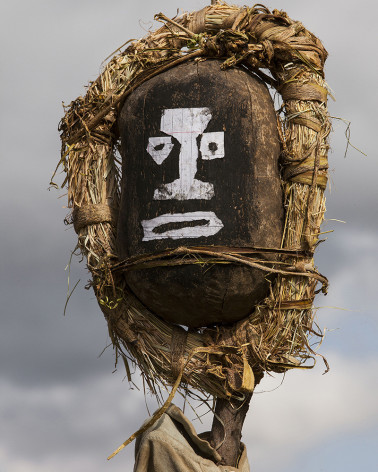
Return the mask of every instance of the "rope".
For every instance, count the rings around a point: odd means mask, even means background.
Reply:
[[[115,227],[117,222],[118,214],[117,210],[105,204],[88,204],[82,207],[76,207],[73,212],[72,219],[75,230],[78,234],[81,229],[93,224],[110,223]]]

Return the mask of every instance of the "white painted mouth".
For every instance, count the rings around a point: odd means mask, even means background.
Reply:
[[[214,212],[205,212],[200,211],[196,212],[178,213],[168,214],[164,214],[150,220],[142,220],[141,222],[144,232],[144,236],[142,241],[149,241],[159,239],[174,239],[208,237],[218,233],[224,226],[221,220],[216,216]],[[168,229],[170,226],[178,226],[180,227]]]

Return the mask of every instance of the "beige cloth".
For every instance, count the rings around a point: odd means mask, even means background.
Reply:
[[[250,472],[245,445],[242,442],[242,451],[237,468],[229,466],[217,466],[216,464],[221,458],[217,451],[210,446],[209,442],[198,436],[192,424],[185,416],[179,408],[172,404],[164,415],[150,428],[137,438],[135,448],[135,461],[134,472]]]

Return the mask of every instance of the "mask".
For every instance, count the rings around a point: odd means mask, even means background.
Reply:
[[[125,258],[138,254],[153,253],[179,246],[280,247],[282,233],[283,209],[278,163],[280,149],[274,107],[266,85],[243,69],[220,70],[221,61],[209,60],[204,62],[184,64],[157,76],[138,87],[126,101],[120,114],[119,125],[122,153],[121,207],[118,225],[118,242],[120,257]],[[202,264],[200,260],[195,264],[169,267],[158,267],[129,272],[125,276],[130,289],[152,312],[171,322],[191,327],[207,326],[216,323],[230,323],[247,316],[268,293],[269,279],[266,272],[236,264]]]

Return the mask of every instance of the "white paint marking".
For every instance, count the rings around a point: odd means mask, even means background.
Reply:
[[[197,171],[197,161],[199,153],[197,138],[201,136],[201,153],[204,160],[224,158],[224,132],[203,133],[212,117],[209,108],[202,108],[186,108],[168,109],[163,111],[161,121],[161,131],[174,137],[181,145],[179,160],[179,178],[169,183],[161,185],[154,193],[154,200],[167,200],[171,199],[184,200],[199,199],[210,200],[214,195],[214,187],[212,183],[199,180],[195,178]],[[168,142],[161,138],[149,138],[147,150],[153,159],[160,165],[168,156],[173,145],[169,148]],[[164,142],[163,150],[155,150],[156,146]]]
[[[141,222],[144,232],[143,241],[149,241],[159,239],[175,239],[206,237],[211,236],[219,232],[224,226],[221,220],[216,216],[214,212],[205,212],[200,211],[196,212],[180,213],[168,214],[164,214],[150,220],[142,220]],[[188,226],[176,229],[167,230],[160,233],[155,231],[161,226],[171,223],[189,223],[193,221],[200,221],[202,220],[206,220],[206,224],[201,224],[197,226]]]
[[[147,151],[153,159],[160,166],[169,155],[173,147],[172,138],[163,136],[164,137],[150,137],[147,147]]]
[[[224,157],[224,132],[211,132],[207,133],[204,133],[201,138],[200,151],[201,151],[202,159],[206,160],[219,159]]]

